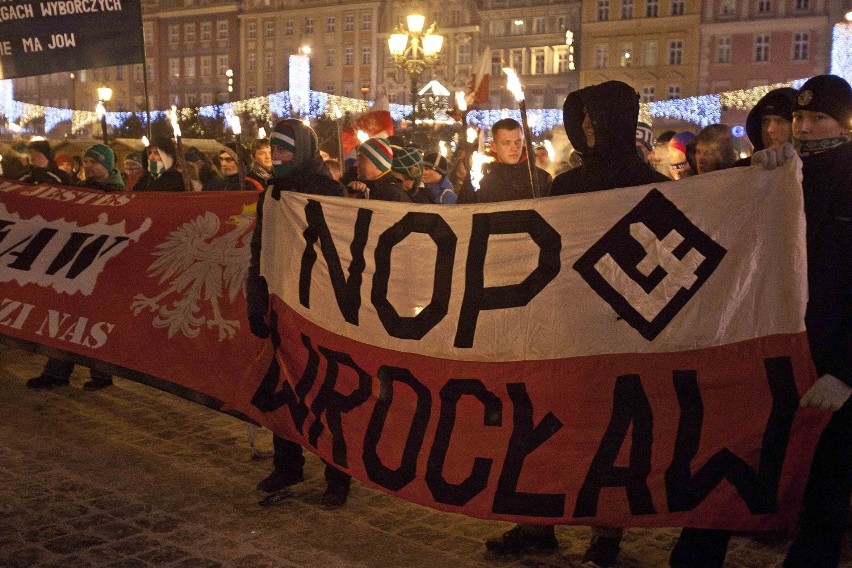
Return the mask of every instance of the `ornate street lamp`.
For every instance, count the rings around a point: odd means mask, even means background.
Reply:
[[[110,87],[98,87],[97,90],[99,100],[96,106],[96,112],[101,123],[103,143],[108,145],[108,140],[105,103],[110,101],[112,97],[113,91]]]
[[[407,30],[401,23],[397,25],[388,40],[388,47],[396,66],[404,71],[409,75],[411,82],[412,120],[416,118],[416,113],[418,93],[418,81],[425,70],[431,68],[437,63],[443,43],[443,36],[435,33],[435,22],[424,32],[425,17],[418,14],[407,15]]]

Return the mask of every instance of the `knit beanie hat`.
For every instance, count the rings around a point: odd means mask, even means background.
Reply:
[[[394,157],[393,151],[386,139],[380,138],[371,138],[362,143],[358,148],[357,153],[362,154],[369,158],[378,169],[382,172],[386,172],[391,169]]]
[[[125,157],[125,162],[130,161],[138,164],[144,167],[144,162],[143,158],[141,154],[137,152],[129,152]]]
[[[275,146],[279,146],[291,152],[295,153],[296,145],[294,127],[291,120],[285,119],[278,122],[275,126],[270,136],[270,145]]]
[[[34,150],[40,153],[46,157],[49,161],[53,161],[53,152],[51,148],[49,143],[45,140],[35,140],[30,142],[26,145],[27,150]]]
[[[392,146],[393,154],[392,167],[392,171],[401,174],[407,178],[415,181],[415,186],[419,185],[422,174],[423,164],[423,156],[419,149],[414,147],[406,147]]]
[[[423,166],[433,170],[443,176],[447,175],[448,167],[447,159],[439,153],[433,152],[425,156],[423,160]]]
[[[636,130],[636,140],[640,142],[648,151],[653,151],[654,147],[654,135],[651,126],[643,122],[638,122]]]
[[[762,138],[762,118],[769,115],[779,116],[788,121],[792,122],[792,112],[796,101],[797,91],[789,87],[771,90],[759,100],[748,114],[746,121],[746,133],[756,151],[764,148]]]
[[[101,143],[92,145],[84,154],[84,157],[89,157],[101,164],[108,172],[112,171],[115,165],[115,155],[111,148]]]
[[[688,144],[692,141],[695,136],[692,132],[687,131],[683,131],[673,136],[669,143],[670,147],[679,151],[686,154],[686,149]]]
[[[825,113],[832,117],[845,129],[852,127],[852,89],[847,81],[837,75],[820,75],[810,79],[803,84],[798,94],[794,111],[802,110]]]

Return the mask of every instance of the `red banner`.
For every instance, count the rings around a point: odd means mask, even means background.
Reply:
[[[247,329],[244,287],[257,197],[255,193],[105,193],[86,189],[46,185],[30,186],[5,180],[0,183],[0,333],[82,356],[84,361],[103,361],[118,367],[157,377],[223,401],[228,398],[252,354],[263,346]]]

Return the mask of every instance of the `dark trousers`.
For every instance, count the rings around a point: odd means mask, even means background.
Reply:
[[[68,380],[73,370],[74,364],[73,362],[49,358],[42,373],[43,375],[62,380]],[[112,378],[111,374],[98,371],[94,369],[90,369],[90,373],[92,380],[99,382],[109,382]]]
[[[675,568],[719,568],[723,566],[729,542],[732,535],[731,531],[714,529],[701,529],[684,527],[670,557],[670,567]]]
[[[305,461],[302,446],[296,443],[278,436],[274,434],[273,439],[273,464],[276,470],[289,471],[299,471],[303,468]],[[349,486],[351,480],[351,476],[325,461],[325,480],[330,485],[342,485]]]
[[[784,564],[784,568],[834,568],[839,565],[844,535],[848,522],[852,489],[852,398],[842,408],[833,414],[818,443],[804,495],[803,509],[800,518],[800,533],[791,546]]]

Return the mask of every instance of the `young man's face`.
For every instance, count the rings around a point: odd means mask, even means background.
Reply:
[[[222,174],[226,176],[237,174],[239,171],[237,164],[233,157],[229,153],[223,152],[219,155]]]
[[[695,157],[695,161],[698,174],[708,173],[720,169],[722,166],[724,159],[722,152],[722,148],[720,144],[715,142],[701,142],[696,144]]]
[[[793,113],[792,131],[795,137],[800,140],[810,141],[849,136],[849,130],[842,125],[835,119],[827,114],[820,112],[802,110],[798,110]]]
[[[125,160],[124,165],[124,172],[127,176],[131,177],[142,174],[142,165],[134,161],[130,160]]]
[[[31,164],[36,167],[46,168],[49,164],[49,161],[46,156],[40,152],[34,149],[28,149],[28,153]]]
[[[424,169],[422,175],[422,180],[424,184],[430,184],[439,182],[443,176],[436,171],[428,167]]]
[[[766,115],[761,118],[761,138],[765,148],[776,148],[790,141],[792,128],[791,122],[778,115]]]
[[[507,130],[501,129],[494,134],[493,149],[495,155],[498,162],[509,164],[517,164],[521,159],[523,148],[523,134],[521,129]]]
[[[95,180],[100,180],[108,178],[109,173],[102,164],[90,157],[87,156],[83,158],[83,167],[86,175],[86,179]]]
[[[263,146],[255,150],[253,157],[254,162],[261,167],[267,170],[271,170],[272,166],[272,152],[270,146]]]
[[[365,155],[362,153],[358,153],[356,160],[356,166],[358,173],[358,178],[363,181],[370,181],[376,179],[381,176],[383,172]]]
[[[272,145],[270,153],[270,168],[273,161],[278,162],[284,164],[291,162],[295,157],[294,153],[288,150],[281,146],[277,145]]]
[[[582,124],[582,128],[586,138],[586,145],[589,149],[594,148],[596,142],[596,138],[594,130],[594,126],[591,118],[587,111],[584,108],[584,118]]]

